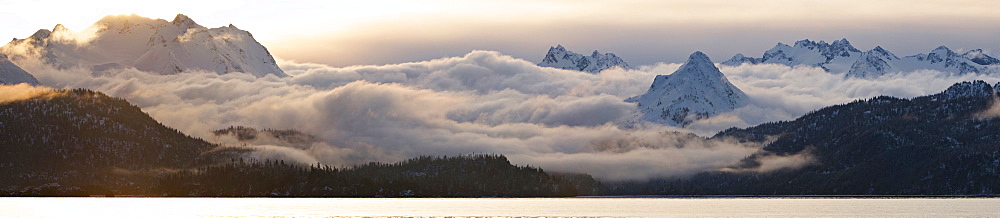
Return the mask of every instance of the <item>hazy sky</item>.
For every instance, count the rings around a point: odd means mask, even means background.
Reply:
[[[538,166],[555,172],[580,172],[611,180],[690,175],[699,171],[720,169],[760,151],[761,144],[749,144],[727,139],[706,139],[686,132],[709,136],[723,129],[791,119],[822,107],[880,95],[911,97],[936,93],[957,82],[981,79],[995,85],[1000,75],[957,75],[927,70],[885,75],[874,79],[856,78],[828,73],[819,68],[776,65],[722,66],[721,71],[752,100],[751,105],[695,122],[683,129],[657,125],[623,129],[615,124],[635,118],[634,105],[623,100],[644,93],[655,75],[674,72],[681,64],[653,64],[657,62],[680,62],[695,50],[702,50],[719,63],[738,51],[755,57],[778,42],[790,43],[805,38],[830,41],[847,37],[863,51],[879,44],[901,56],[930,51],[941,44],[957,49],[983,48],[996,54],[1000,47],[1000,1],[884,1],[872,3],[868,1],[448,1],[163,1],[150,5],[127,1],[52,2],[0,0],[0,33],[10,38],[26,38],[40,28],[53,28],[58,22],[79,31],[108,14],[133,14],[170,20],[180,12],[209,28],[232,24],[249,31],[279,59],[278,65],[291,76],[283,78],[195,71],[165,76],[128,67],[94,75],[89,67],[60,69],[26,58],[17,63],[46,86],[57,88],[85,88],[124,98],[166,125],[197,137],[215,140],[210,130],[234,126],[298,130],[317,137],[317,142],[293,143],[269,139],[255,140],[253,158],[274,158],[308,164],[319,162],[336,166],[378,161],[393,162],[421,155],[492,153],[508,155],[514,164]],[[616,53],[634,65],[645,65],[634,71],[618,68],[593,74],[535,66],[549,47],[558,44],[588,55],[593,49]],[[808,163],[809,158],[797,159],[798,166]],[[342,67],[359,64],[387,65]],[[239,142],[219,140],[214,142],[234,144]]]
[[[508,0],[498,1],[442,1],[420,0],[380,1],[303,1],[293,0],[271,1],[242,0],[200,1],[179,0],[160,2],[113,0],[79,1],[42,1],[0,0],[0,37],[24,38],[41,28],[51,29],[58,22],[76,30],[85,28],[105,15],[134,13],[143,16],[170,20],[178,13],[186,14],[205,27],[216,27],[231,24],[249,31],[278,58],[337,66],[398,63],[464,55],[472,50],[493,50],[535,62],[539,61],[550,45],[561,44],[574,51],[587,54],[595,49],[618,54],[634,66],[662,62],[680,62],[695,50],[702,50],[718,63],[738,52],[757,57],[778,42],[791,43],[799,39],[832,40],[847,38],[862,51],[879,45],[901,56],[927,52],[941,44],[956,49],[982,48],[993,53],[1000,52],[1000,0],[965,1],[686,1],[595,1],[563,0],[533,1]]]

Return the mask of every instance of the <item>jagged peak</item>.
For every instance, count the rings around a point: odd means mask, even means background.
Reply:
[[[602,56],[602,55],[598,50],[594,50],[591,56],[593,57],[597,57]]]
[[[831,49],[835,51],[845,49],[849,51],[859,52],[861,51],[852,46],[846,38],[841,38],[843,39],[836,40],[832,43],[828,43],[822,40],[818,41],[818,42],[807,39],[799,40],[794,43],[794,47],[814,49],[818,48],[823,49]],[[778,44],[781,45],[781,43]]]
[[[850,43],[846,38],[843,38],[839,40],[835,40],[831,45],[832,47],[839,48],[844,48],[849,51],[858,52],[862,52],[859,50]]]
[[[188,22],[194,22],[191,18],[183,14],[177,14],[173,20],[172,19],[171,23]]]
[[[65,26],[61,24],[57,24],[53,29],[52,32],[66,31],[69,30],[69,29],[65,27]]]
[[[973,49],[966,52],[962,55],[977,64],[984,65],[995,65],[1000,64],[1000,59],[995,58],[987,54],[981,49]]]
[[[234,29],[240,29],[238,28],[234,25],[233,24],[229,24],[228,27]]]
[[[963,54],[969,55],[967,54],[974,54],[972,55],[978,54],[982,54],[984,53],[982,49],[972,49],[968,51]]]
[[[993,58],[988,53],[981,49],[971,49],[973,50],[966,51],[966,52],[961,55],[972,58]]]
[[[841,38],[843,39],[832,41],[834,42],[830,44],[832,45],[844,45],[851,46],[851,43],[845,38]]]
[[[47,38],[51,35],[51,31],[50,31],[47,29],[40,29],[33,34],[32,34],[31,38],[33,38],[37,40],[41,40]]]
[[[696,51],[690,55],[688,60],[687,63],[698,62],[703,62],[712,63],[710,59],[707,55],[700,51]]]
[[[885,57],[887,57],[895,59],[900,59],[892,53],[879,46],[876,46],[876,47],[871,50],[870,49],[867,53],[870,55],[877,55]]]
[[[953,53],[953,51],[947,47],[943,45],[942,45],[932,50],[931,54],[932,53]]]
[[[808,39],[804,39],[802,40],[797,41],[794,43],[794,47],[805,47],[820,44],[824,44],[826,43],[821,41],[820,43],[819,43],[812,41]]]
[[[170,23],[177,26],[197,27],[201,25],[198,24],[189,17],[183,14],[177,14],[173,20]]]
[[[550,46],[548,53],[550,54],[558,52],[563,52],[568,51],[560,44],[555,45],[557,46]]]
[[[671,75],[687,75],[691,74],[698,75],[702,75],[712,77],[723,77],[722,73],[719,70],[710,59],[707,55],[699,51],[696,51],[690,55],[688,60],[677,70]]]
[[[744,63],[757,64],[760,62],[760,59],[747,57],[741,53],[738,53],[734,55],[729,59],[721,63],[722,65],[733,66],[738,66]]]

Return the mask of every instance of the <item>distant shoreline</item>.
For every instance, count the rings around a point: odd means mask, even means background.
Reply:
[[[758,198],[767,199],[786,198],[809,199],[910,199],[933,198],[937,199],[960,198],[1000,198],[1000,195],[627,195],[605,196],[560,196],[538,197],[510,197],[488,196],[439,196],[417,197],[389,197],[379,196],[363,197],[359,196],[343,197],[303,196],[193,196],[136,196],[132,195],[116,196],[93,195],[91,196],[0,196],[0,198],[346,198],[351,199],[374,198],[383,198],[388,199],[392,198],[415,199],[465,198],[498,199],[531,198],[539,199],[550,198],[592,198],[596,199],[619,198],[652,198],[675,199],[713,199],[736,198]]]
[[[882,198],[1000,198],[1000,195],[621,195],[617,196],[578,196],[578,198],[704,198],[708,199],[713,198],[814,198],[818,199],[839,198],[852,198],[850,199],[867,198],[875,199]]]

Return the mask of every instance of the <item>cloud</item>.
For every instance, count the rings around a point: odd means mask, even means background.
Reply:
[[[999,98],[995,96],[989,108],[983,111],[974,114],[974,117],[976,117],[979,119],[991,119],[993,118],[1000,117],[1000,98]]]
[[[819,164],[816,159],[813,153],[814,149],[810,147],[796,154],[784,155],[779,155],[768,153],[760,153],[756,156],[754,156],[752,160],[759,164],[754,167],[748,168],[734,168],[726,167],[719,170],[725,172],[734,172],[743,173],[748,172],[765,173],[780,170],[793,170],[812,165]]]
[[[30,85],[25,83],[13,85],[0,85],[0,103],[6,103],[16,101],[24,100],[41,96],[53,94],[51,88],[43,87],[38,87]]]
[[[127,99],[164,124],[194,136],[238,147],[243,143],[213,136],[210,131],[231,126],[297,130],[316,137],[317,141],[301,144],[287,144],[274,140],[260,140],[246,144],[256,149],[250,158],[275,158],[302,164],[321,163],[338,166],[347,166],[372,161],[393,162],[420,155],[453,155],[475,153],[494,153],[507,155],[515,164],[537,166],[550,171],[587,173],[604,180],[629,180],[668,176],[683,176],[702,171],[723,169],[758,151],[766,144],[750,144],[728,139],[708,139],[704,137],[731,126],[743,127],[771,121],[788,120],[825,106],[881,94],[909,97],[938,92],[957,81],[976,79],[998,80],[987,76],[941,76],[933,72],[917,72],[871,80],[853,79],[827,73],[815,68],[762,65],[721,68],[731,81],[753,98],[753,104],[713,118],[696,122],[686,129],[654,125],[633,129],[624,129],[615,124],[633,116],[635,105],[622,100],[645,92],[655,75],[673,72],[678,64],[658,64],[633,70],[613,69],[594,74],[534,66],[532,62],[489,51],[475,51],[463,56],[391,65],[336,68],[323,65],[283,61],[280,66],[292,77],[280,78],[270,76],[259,78],[246,74],[234,73],[219,75],[213,72],[194,72],[175,75],[160,75],[129,68],[97,73],[84,69],[57,70],[42,64],[18,63],[45,84],[57,88],[89,88]],[[791,166],[796,162],[778,158],[763,165],[776,169]]]
[[[767,122],[786,120],[792,120],[809,112],[828,106],[847,103],[859,99],[865,99],[878,96],[888,96],[909,98],[939,93],[954,84],[962,81],[983,80],[993,84],[1000,80],[1000,75],[981,75],[973,74],[959,75],[929,70],[889,74],[877,78],[867,79],[847,77],[841,74],[828,73],[819,68],[803,66],[790,67],[776,64],[759,64],[761,65],[719,66],[721,70],[733,84],[745,92],[751,99],[751,105],[707,119],[697,121],[686,127],[697,134],[710,135],[720,130],[731,127],[747,127]]]

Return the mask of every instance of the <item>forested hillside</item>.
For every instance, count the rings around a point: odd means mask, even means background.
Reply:
[[[513,165],[503,155],[479,155],[452,157],[420,157],[397,163],[375,163],[343,168],[317,165],[307,166],[286,163],[282,161],[249,159],[242,155],[252,147],[211,144],[162,125],[125,100],[86,90],[51,91],[31,98],[0,103],[0,196],[78,196],[101,195],[185,196],[497,196],[568,196],[593,194],[598,184],[589,176],[548,174],[540,169]],[[266,131],[285,139],[291,132]],[[233,132],[246,132],[246,129],[229,128]]]

